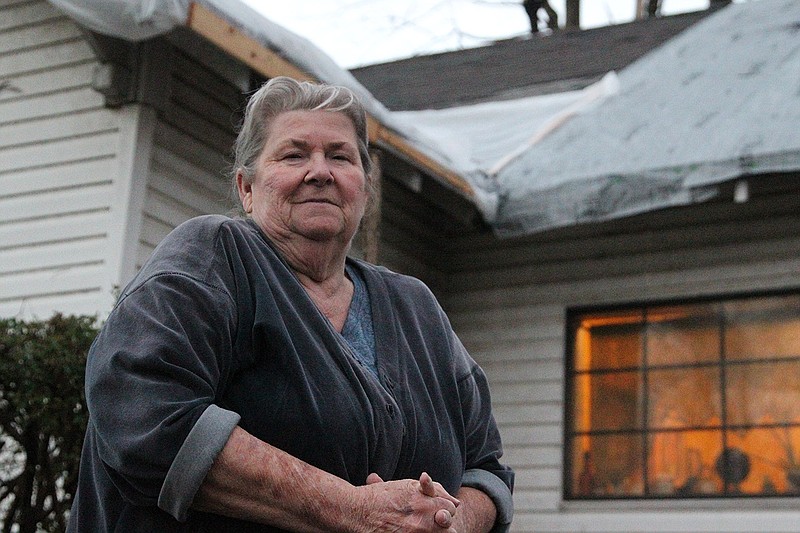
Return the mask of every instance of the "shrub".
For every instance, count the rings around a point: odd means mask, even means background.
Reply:
[[[88,415],[85,404],[84,381],[86,354],[97,332],[96,318],[65,316],[58,314],[46,321],[23,321],[15,319],[0,319],[0,462],[0,524],[4,524],[3,531],[17,531],[21,533],[34,533],[38,531],[63,531],[76,486],[80,453]]]

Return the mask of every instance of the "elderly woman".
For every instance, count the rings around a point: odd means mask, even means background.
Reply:
[[[505,531],[510,523],[513,473],[499,462],[502,446],[492,415],[485,376],[460,343],[430,291],[420,281],[346,256],[368,202],[370,184],[365,111],[348,89],[275,78],[252,96],[236,146],[235,182],[246,217],[203,216],[184,223],[167,236],[122,295],[90,351],[87,367],[87,399],[90,415],[69,531],[193,531],[442,532]]]

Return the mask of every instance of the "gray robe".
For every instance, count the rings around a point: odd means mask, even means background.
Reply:
[[[190,510],[190,505],[208,470],[237,424],[255,436],[311,464],[360,486],[373,471],[385,480],[416,478],[425,470],[452,495],[462,486],[473,486],[489,494],[498,508],[497,531],[505,530],[511,518],[513,471],[500,464],[501,441],[492,416],[486,377],[461,344],[431,292],[419,280],[359,261],[347,260],[363,274],[370,298],[377,353],[378,377],[358,363],[344,339],[321,314],[286,264],[252,221],[212,215],[189,220],[166,237],[123,294],[88,353],[86,392],[90,415],[76,495],[68,531],[251,531],[272,532],[281,530]]]

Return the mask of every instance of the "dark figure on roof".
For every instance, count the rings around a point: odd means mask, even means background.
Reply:
[[[546,15],[546,19],[547,27],[553,30],[558,29],[558,15],[555,10],[551,7],[548,0],[523,0],[522,4],[529,18],[532,33],[537,33],[539,30],[539,13],[542,9]]]

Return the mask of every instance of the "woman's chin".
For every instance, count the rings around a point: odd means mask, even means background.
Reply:
[[[313,220],[315,221],[307,221],[297,226],[294,231],[307,239],[320,242],[346,242],[350,239],[344,239],[345,229],[340,220],[333,224],[331,221]]]

